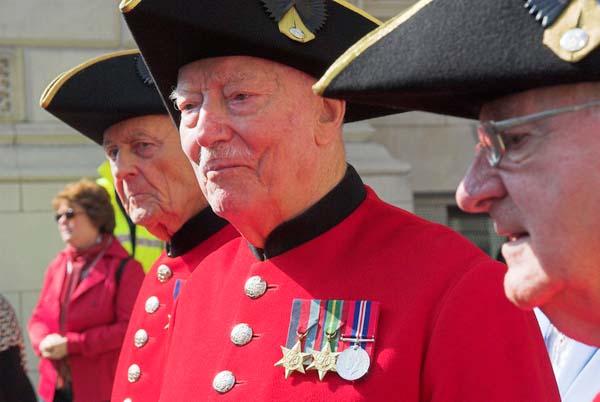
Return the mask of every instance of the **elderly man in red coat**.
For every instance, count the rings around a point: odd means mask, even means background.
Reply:
[[[285,2],[253,0],[233,1],[136,0],[121,3],[128,24],[165,100],[172,99],[176,108],[169,110],[179,125],[183,148],[192,162],[201,187],[214,211],[231,222],[243,236],[225,245],[211,255],[194,271],[180,296],[172,325],[172,336],[160,401],[324,401],[558,401],[557,389],[534,316],[511,305],[502,294],[502,278],[506,271],[458,234],[381,201],[345,160],[341,123],[390,112],[317,96],[310,88],[336,56],[378,24],[363,11],[343,1],[307,1]]]
[[[600,168],[600,46],[600,4],[597,0],[504,2],[492,0],[437,1],[419,1],[412,10],[391,20],[385,28],[374,32],[338,60],[316,86],[321,94],[390,107],[410,108],[480,120],[475,157],[456,193],[458,205],[467,212],[490,214],[497,232],[508,240],[501,249],[509,268],[504,280],[505,294],[515,305],[528,310],[538,306],[547,317],[539,313],[541,326],[564,402],[591,401],[600,390],[600,244],[599,225],[600,180],[597,172]],[[396,69],[384,71],[380,68],[383,62],[395,64]],[[430,62],[434,54],[440,62]]]
[[[41,103],[44,108],[103,147],[109,160],[117,192],[124,209],[134,222],[147,228],[152,234],[167,242],[167,249],[153,265],[145,278],[135,303],[121,352],[112,391],[112,400],[154,401],[158,398],[166,355],[167,330],[175,299],[188,276],[208,254],[238,235],[234,229],[211,211],[197,184],[193,170],[181,149],[176,129],[168,117],[138,50],[127,50],[100,56],[68,71],[52,82],[42,97]]]

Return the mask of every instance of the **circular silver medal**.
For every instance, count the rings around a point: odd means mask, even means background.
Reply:
[[[338,357],[336,365],[337,372],[343,379],[351,381],[356,380],[362,377],[367,373],[370,366],[370,358],[367,352],[358,345],[354,345],[343,351]]]

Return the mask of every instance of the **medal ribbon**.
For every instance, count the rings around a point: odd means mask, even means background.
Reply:
[[[343,308],[345,304],[343,300],[327,300],[322,303],[323,309],[324,310],[322,314],[323,318],[323,322],[320,326],[319,341],[317,344],[320,351],[323,349],[327,342],[330,342],[332,352],[336,352],[340,334],[339,329],[342,324],[341,320]]]
[[[182,283],[182,279],[177,279],[174,286],[173,293],[173,300],[176,300],[178,297],[181,289]]]
[[[317,332],[317,324],[319,320],[321,300],[299,299],[293,299],[286,345],[287,348],[292,348],[298,339],[298,334],[304,335],[304,345],[305,352],[310,353],[313,349]]]
[[[372,357],[374,345],[374,341],[361,342],[360,339],[367,340],[374,339],[377,327],[379,308],[379,303],[366,300],[360,300],[358,301],[350,301],[346,303],[349,304],[346,315],[346,322],[351,324],[346,327],[343,336],[345,338],[359,339],[355,342],[349,340],[344,342],[346,345],[341,349],[345,349],[357,343]]]

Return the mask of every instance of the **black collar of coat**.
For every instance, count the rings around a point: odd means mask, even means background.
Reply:
[[[286,252],[312,239],[317,237],[338,224],[353,212],[362,202],[366,197],[365,187],[359,175],[352,166],[348,165],[344,178],[327,194],[310,208],[298,216],[277,226],[266,239],[264,248],[259,248],[249,244],[250,249],[259,260],[263,261]]]
[[[166,246],[167,254],[171,259],[186,253],[213,235],[227,225],[227,221],[219,217],[212,211],[210,207],[206,207],[201,211],[190,219],[174,234]]]

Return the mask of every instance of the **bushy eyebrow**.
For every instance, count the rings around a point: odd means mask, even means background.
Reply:
[[[130,143],[140,139],[144,139],[147,138],[156,141],[161,141],[156,136],[147,132],[138,130],[136,129],[135,131],[131,131],[125,134],[119,136],[123,143]],[[116,142],[107,139],[105,137],[102,144],[103,148],[107,148],[109,146],[114,144]]]
[[[229,72],[225,73],[215,72],[211,74],[213,79],[219,82],[224,86],[227,85],[234,85],[245,82],[258,84],[259,85],[266,86],[272,83],[274,87],[279,87],[279,75],[275,72],[266,72],[262,75],[252,72],[242,71],[244,72]],[[176,102],[179,97],[186,96],[187,93],[192,94],[195,92],[201,90],[192,85],[188,88],[182,88],[179,84],[175,87],[174,87],[168,97],[171,102]]]

